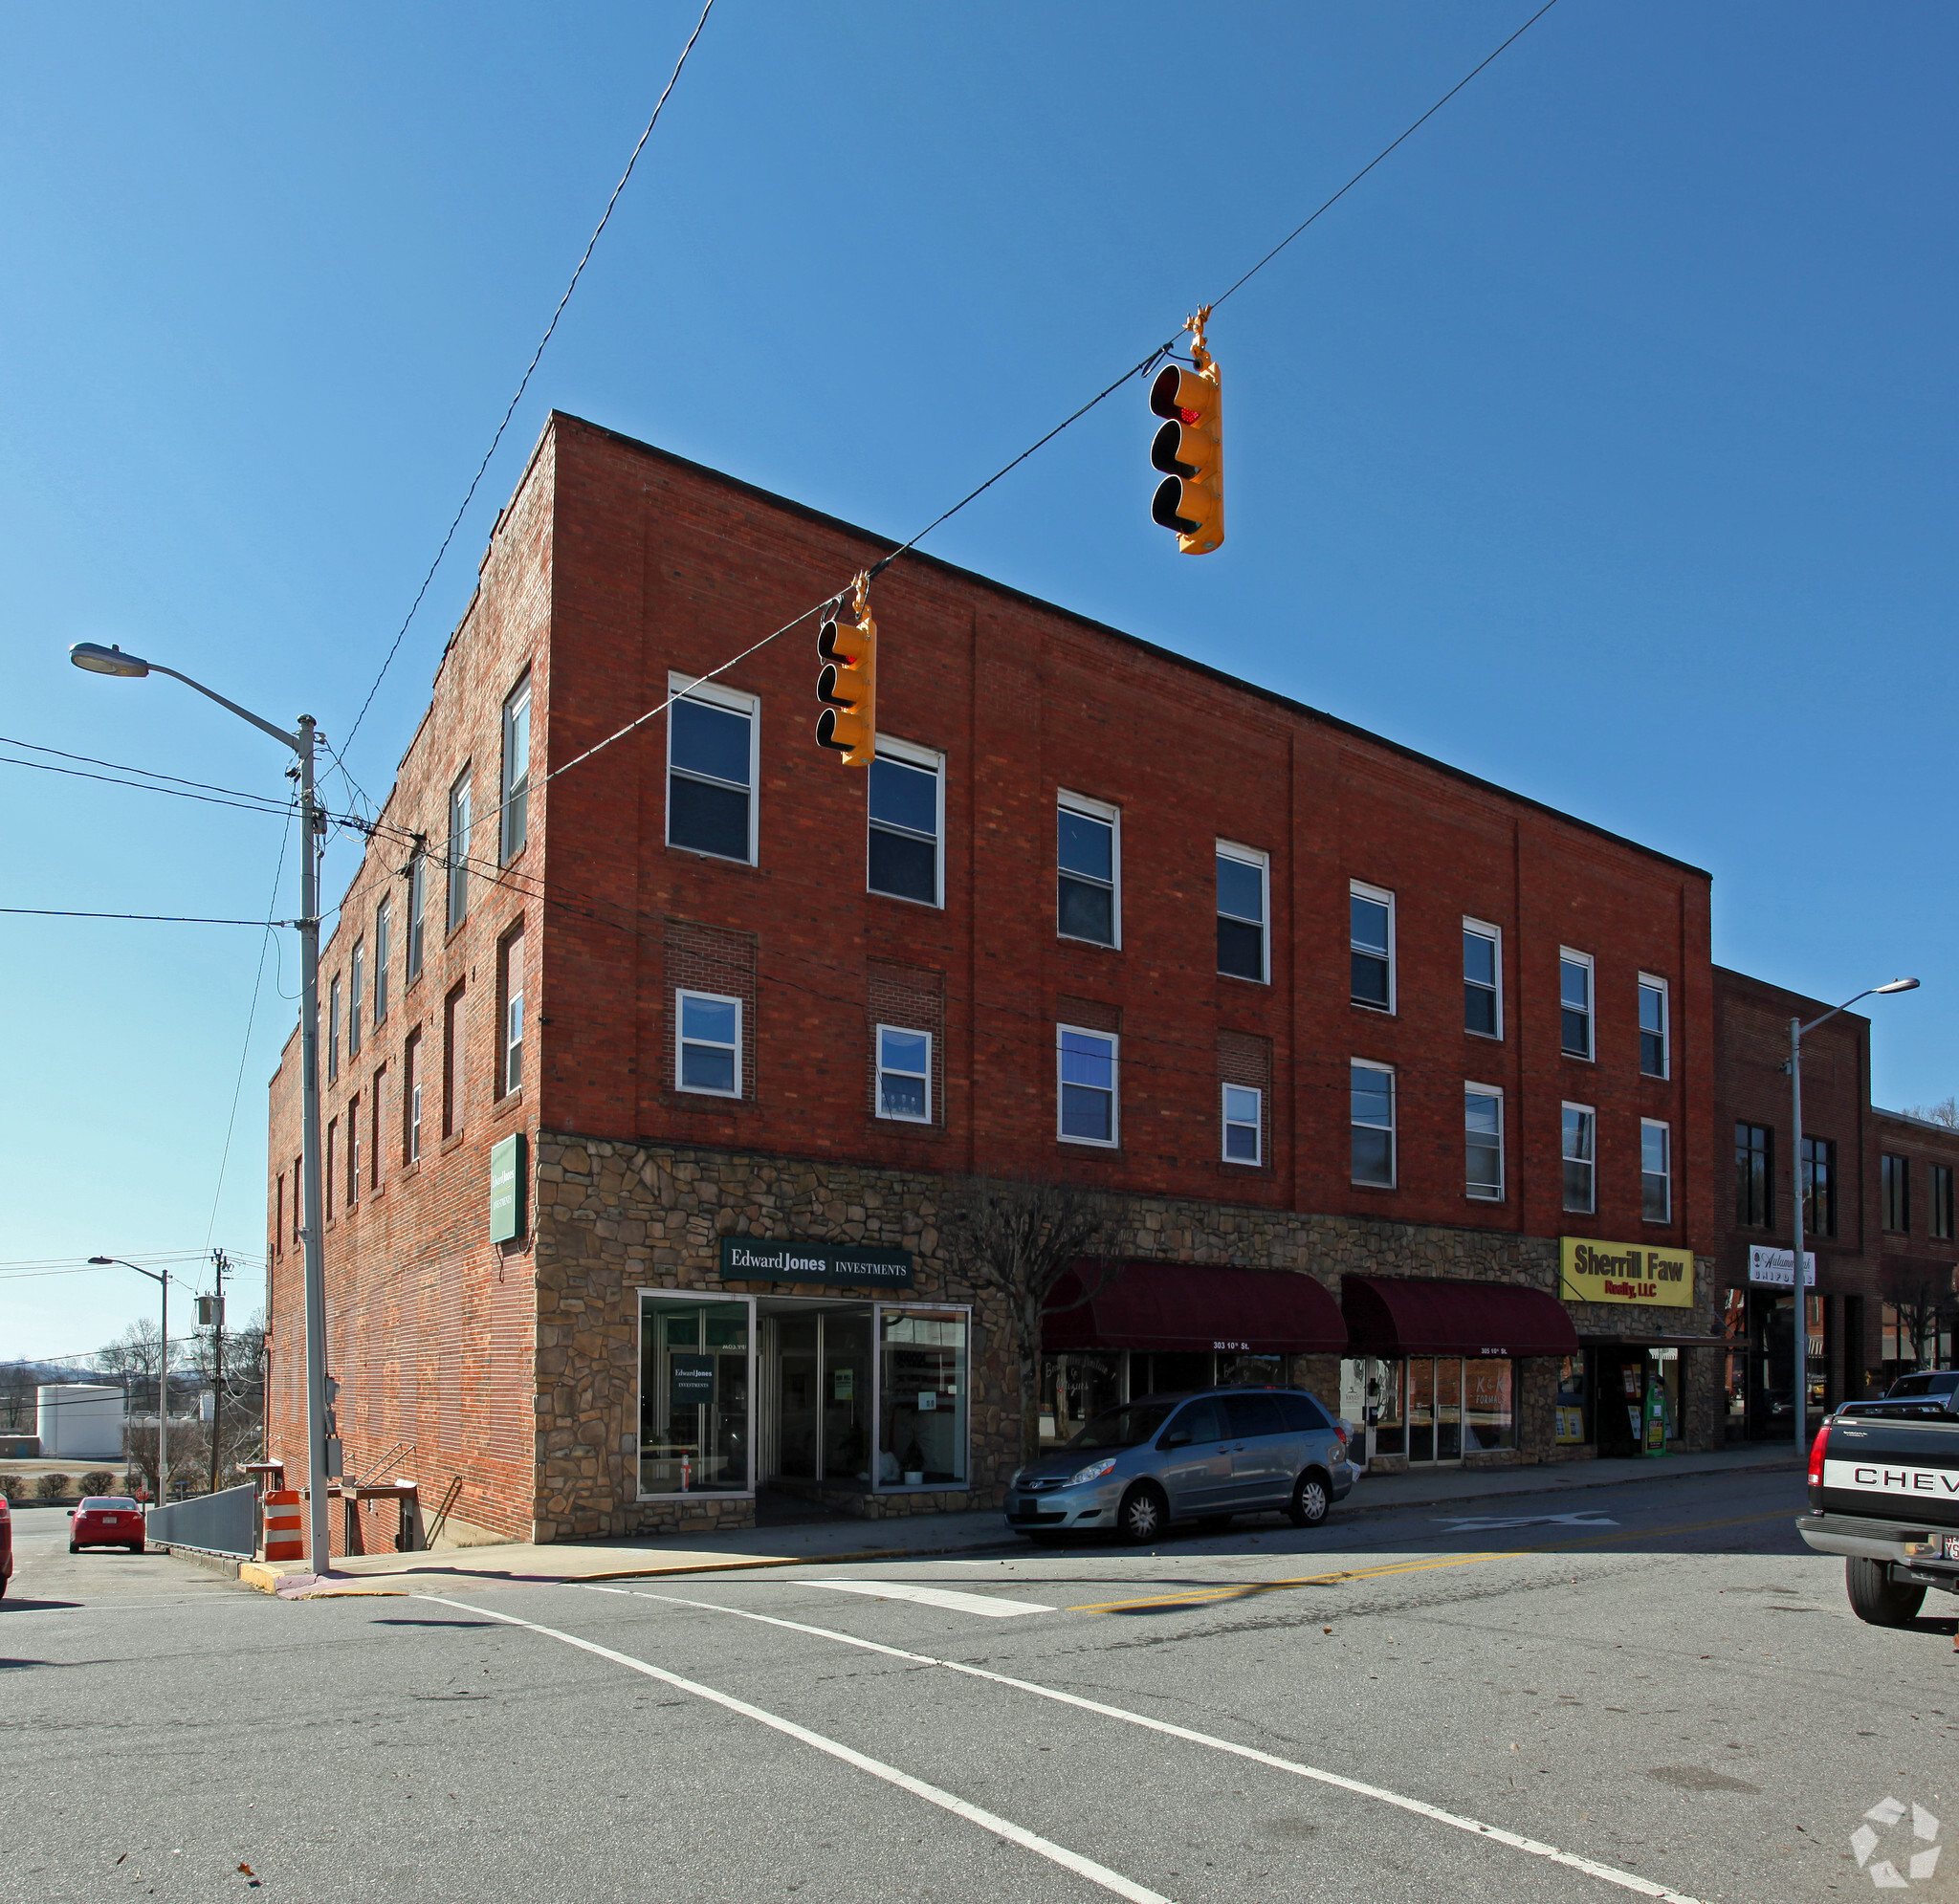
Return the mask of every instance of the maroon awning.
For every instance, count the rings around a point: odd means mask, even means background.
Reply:
[[[1224,1349],[1257,1353],[1346,1353],[1348,1331],[1332,1293],[1310,1275],[1284,1271],[1129,1259],[1104,1280],[1100,1264],[1085,1264],[1065,1274],[1048,1298],[1043,1321],[1043,1347],[1050,1352],[1101,1347],[1165,1351]]]
[[[1564,1304],[1548,1292],[1516,1286],[1450,1280],[1347,1276],[1342,1279],[1341,1304],[1354,1356],[1460,1355],[1466,1356],[1561,1356],[1577,1354],[1579,1346],[1574,1324]]]

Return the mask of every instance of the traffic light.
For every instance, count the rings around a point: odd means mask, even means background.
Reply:
[[[818,744],[841,755],[846,765],[867,765],[874,758],[876,629],[868,606],[868,579],[861,574],[856,580],[853,608],[847,611],[840,596],[825,612],[817,641],[823,664],[817,689],[819,699],[825,704],[815,728]]]
[[[1165,419],[1152,441],[1152,464],[1165,475],[1155,493],[1151,514],[1157,524],[1177,533],[1181,553],[1201,554],[1216,550],[1223,540],[1221,392],[1219,368],[1205,347],[1203,327],[1210,308],[1205,306],[1187,325],[1194,333],[1192,370],[1171,362],[1157,375],[1151,388],[1150,405],[1153,413]]]

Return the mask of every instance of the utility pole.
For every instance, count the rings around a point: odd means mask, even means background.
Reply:
[[[219,1492],[222,1404],[225,1383],[224,1280],[229,1268],[229,1260],[222,1247],[211,1251],[216,1294],[212,1300],[212,1418],[210,1428],[210,1493]]]

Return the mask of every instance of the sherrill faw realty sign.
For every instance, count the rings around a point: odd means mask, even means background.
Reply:
[[[1694,1270],[1691,1251],[1645,1247],[1567,1237],[1561,1239],[1561,1294],[1566,1300],[1691,1307],[1694,1300]]]

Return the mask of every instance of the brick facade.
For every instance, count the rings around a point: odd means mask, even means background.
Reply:
[[[667,720],[654,718],[575,766],[566,764],[835,589],[889,548],[870,536],[574,419],[554,415],[504,515],[322,962],[322,985],[346,966],[383,891],[404,906],[412,833],[430,848],[424,972],[405,981],[398,908],[389,1015],[326,1094],[333,1120],[385,1063],[373,1182],[326,1229],[329,1333],[350,1467],[409,1442],[400,1463],[432,1495],[460,1475],[462,1519],[502,1534],[603,1534],[676,1517],[630,1490],[632,1290],[708,1277],[705,1198],[769,1237],[835,1237],[836,1208],[882,1211],[863,1234],[900,1238],[914,1216],[921,1288],[953,1289],[958,1268],[924,1238],[947,1179],[968,1171],[1090,1183],[1125,1198],[1136,1254],[1303,1270],[1499,1278],[1552,1289],[1561,1234],[1711,1252],[1723,1228],[1712,1158],[1714,1019],[1706,874],[1298,705],[943,563],[907,557],[873,590],[881,638],[879,730],[943,759],[942,907],[866,891],[866,778],[815,747],[813,622],[719,677],[755,707],[754,864],[668,845]],[[1056,932],[1056,799],[1063,789],[1120,810],[1119,951]],[[1091,1149],[1057,1138],[1056,1024],[1119,1036],[1120,1146]],[[674,992],[685,987],[742,1002],[739,1098],[677,1090]],[[1221,841],[1266,855],[1267,984],[1219,974],[1215,857]],[[1351,1180],[1349,1062],[1395,1067],[1397,1185]],[[870,1039],[880,1021],[933,1033],[932,1121],[878,1118]],[[1355,880],[1396,895],[1393,1011],[1351,1003],[1349,890]],[[275,1236],[273,1263],[274,1447],[300,1447],[298,1251]],[[527,843],[500,868],[495,826],[502,702],[528,668],[532,701]],[[533,1236],[512,1246],[487,1242],[488,1151],[509,1130],[526,1133],[538,1172]],[[991,1423],[1012,1358],[981,1304],[971,1499],[997,1499],[1005,1440]],[[1504,1093],[1506,1195],[1489,1203],[1464,1193],[1464,1084]],[[438,867],[451,789],[467,766],[476,795],[468,917],[448,930]],[[1464,1030],[1464,918],[1501,929],[1502,1037]],[[497,1095],[498,944],[518,927],[527,1025],[522,1085]],[[1561,1105],[1596,1112],[1597,1213],[1564,1212]],[[1593,959],[1595,1056],[1560,1052],[1559,949]],[[1222,1161],[1221,1083],[1263,1090],[1260,1164]],[[298,1149],[295,1046],[272,1084],[272,1210]],[[1669,1127],[1673,1183],[1665,1221],[1641,1215],[1641,1119]],[[1671,1012],[1666,1076],[1640,1070],[1639,976],[1663,978]],[[419,1032],[426,1091],[421,1160],[403,1161],[407,1039]],[[1685,1314],[1613,1308],[1576,1321],[1587,1335],[1688,1328]],[[1549,1370],[1526,1365],[1527,1455],[1546,1454]],[[1701,1276],[1692,1327],[1711,1327],[1713,1278]]]

